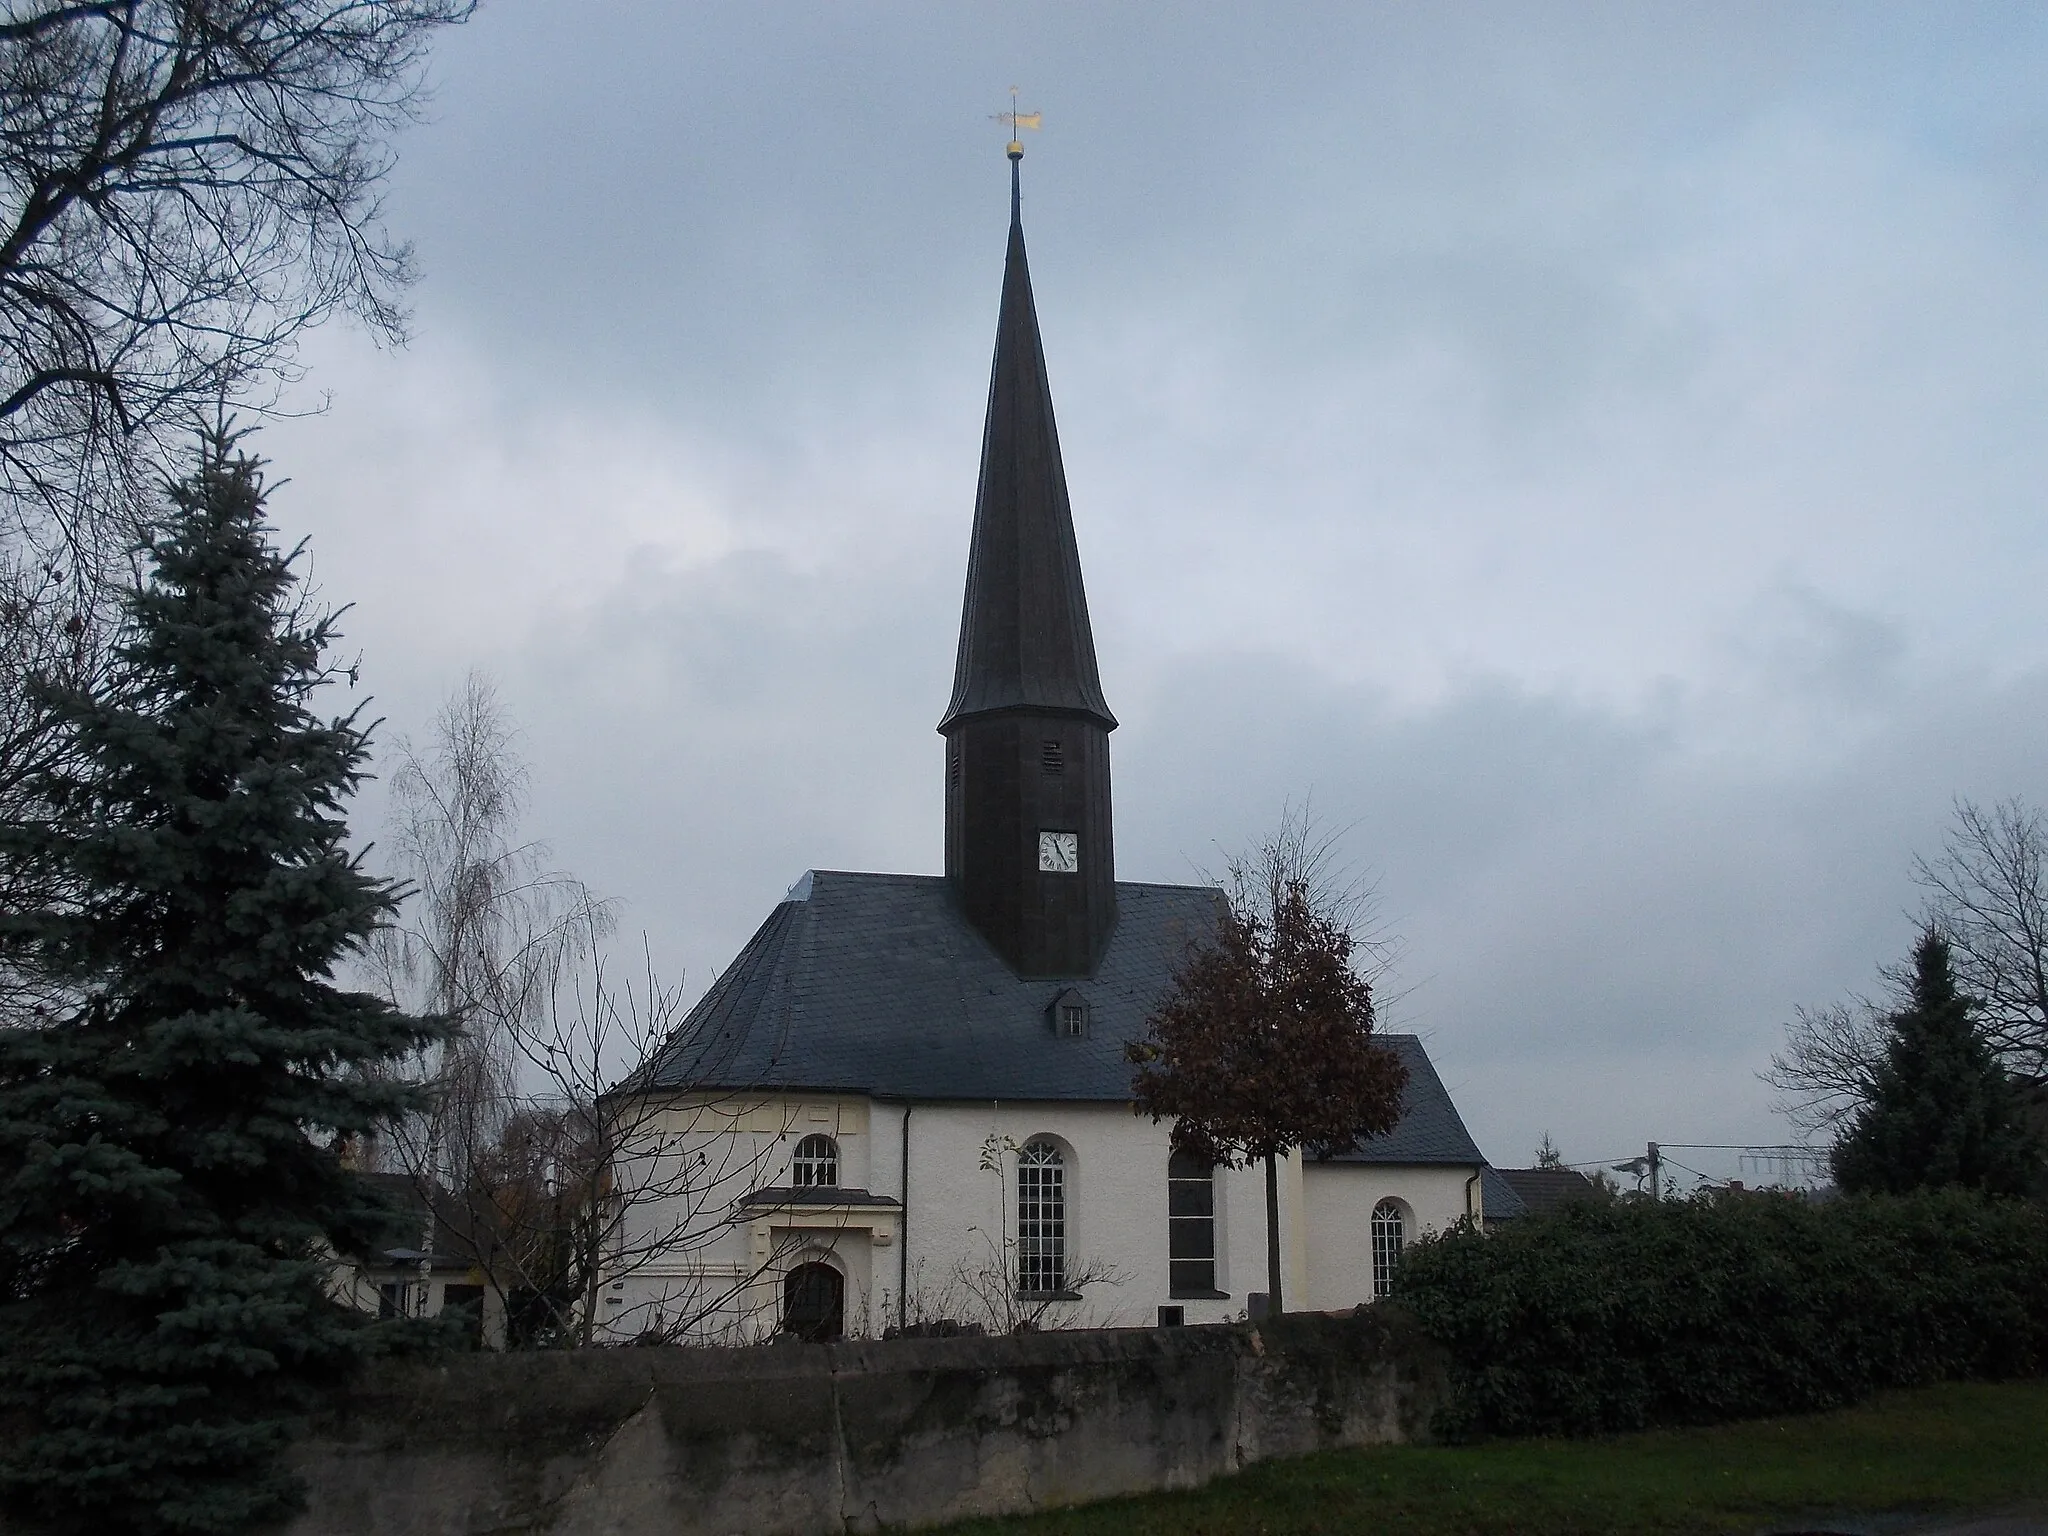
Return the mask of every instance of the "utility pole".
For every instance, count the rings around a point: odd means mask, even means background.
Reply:
[[[1646,1160],[1650,1192],[1653,1198],[1662,1199],[1661,1173],[1661,1152],[1659,1144],[1655,1140],[1648,1142]]]

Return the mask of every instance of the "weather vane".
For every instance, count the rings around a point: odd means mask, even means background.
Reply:
[[[1023,146],[1018,136],[1022,129],[1028,128],[1035,131],[1042,129],[1042,111],[1020,112],[1018,105],[1019,88],[1013,85],[1010,89],[1012,101],[1009,112],[994,114],[993,120],[1010,125],[1011,138],[1007,148],[1008,156],[1014,161],[1022,158]]]

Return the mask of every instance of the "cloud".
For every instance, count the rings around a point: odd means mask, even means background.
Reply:
[[[1392,6],[1185,9],[1176,22],[1077,4],[1001,14],[908,7],[704,13],[622,4],[597,17],[488,12],[441,54],[441,119],[412,138],[393,211],[427,261],[414,350],[382,355],[335,331],[308,354],[332,411],[270,431],[287,528],[306,533],[393,729],[418,729],[467,666],[499,675],[536,769],[532,827],[646,930],[663,968],[707,980],[806,866],[934,870],[940,849],[937,717],[947,694],[1001,256],[1003,163],[974,133],[1013,77],[1040,85],[1049,128],[1025,164],[1034,273],[1116,738],[1120,869],[1173,880],[1264,831],[1284,799],[1310,790],[1373,868],[1408,944],[1401,1018],[1428,1033],[1484,1146],[1513,1159],[1549,1128],[1576,1157],[1662,1140],[1778,1138],[1756,1071],[1792,1007],[1861,986],[1910,940],[1908,855],[1937,841],[1952,794],[2048,796],[2042,777],[2048,457],[2048,219],[2040,213],[2042,20],[1995,6],[1971,29],[1831,7],[1578,9],[1521,19]]]
[[[1211,657],[1175,668],[1133,713],[1150,723],[1118,760],[1122,867],[1147,856],[1151,875],[1217,859],[1188,835],[1205,831],[1227,851],[1271,827],[1283,798],[1309,790],[1357,864],[1377,870],[1384,911],[1405,942],[1395,1020],[1425,1032],[1488,1150],[1512,1158],[1547,1128],[1585,1157],[1657,1140],[1769,1140],[1781,1135],[1756,1080],[1794,1006],[1868,986],[1875,961],[1901,955],[1911,940],[1910,851],[1937,847],[1953,795],[2046,794],[2048,671],[2001,683],[1981,677],[1924,677],[1872,702],[1856,676],[1834,698],[1860,711],[1855,730],[1834,743],[1789,736],[1778,753],[1760,748],[1796,701],[1816,705],[1811,672],[1759,673],[1722,692],[1679,690],[1634,709],[1539,693],[1498,678],[1478,678],[1419,710],[1265,657]]]

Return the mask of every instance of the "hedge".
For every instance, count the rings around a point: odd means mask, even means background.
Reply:
[[[2048,1208],[1951,1192],[1813,1202],[1779,1194],[1721,1192],[1684,1200],[1581,1202],[1483,1234],[1464,1227],[1409,1247],[1393,1294],[1450,1353],[1454,1397],[1436,1425],[1441,1435],[1581,1435],[1822,1409],[1854,1401],[1878,1389],[1948,1379],[2018,1377],[2048,1372]]]

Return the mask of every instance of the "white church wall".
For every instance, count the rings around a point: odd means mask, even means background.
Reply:
[[[749,1101],[677,1102],[621,1179],[628,1187],[688,1189],[631,1210],[624,1248],[631,1255],[654,1235],[687,1223],[697,1236],[675,1252],[631,1259],[601,1289],[600,1321],[608,1337],[624,1338],[698,1314],[697,1337],[737,1341],[766,1337],[780,1325],[783,1278],[795,1264],[818,1257],[843,1275],[848,1333],[878,1333],[898,1322],[951,1318],[1001,1328],[1021,1314],[999,1277],[1016,1270],[1017,1149],[1043,1137],[1061,1148],[1066,1178],[1066,1257],[1079,1299],[1023,1304],[1047,1326],[1148,1326],[1165,1306],[1179,1307],[1190,1324],[1241,1316],[1251,1293],[1267,1290],[1264,1168],[1260,1165],[1216,1174],[1216,1299],[1171,1296],[1167,1204],[1168,1129],[1115,1104],[1036,1102],[918,1104],[909,1107],[909,1209],[857,1207],[836,1211],[730,1213],[756,1188],[789,1186],[791,1156],[807,1134],[831,1134],[839,1152],[839,1189],[896,1199],[903,1194],[904,1105],[838,1096],[790,1096]],[[1307,1162],[1290,1155],[1280,1169],[1285,1302],[1291,1308],[1336,1309],[1372,1299],[1371,1211],[1382,1198],[1395,1198],[1408,1214],[1407,1238],[1441,1229],[1465,1214],[1469,1169]]]
[[[949,1316],[997,1327],[1004,1323],[1000,1276],[1014,1271],[1017,1212],[1016,1150],[1044,1137],[1062,1150],[1066,1198],[1066,1263],[1070,1280],[1081,1280],[1080,1300],[1054,1302],[1045,1309],[1045,1323],[1124,1327],[1154,1320],[1146,1311],[1154,1270],[1164,1277],[1165,1140],[1121,1105],[981,1103],[916,1106],[911,1113],[907,1315]]]
[[[838,1152],[840,1189],[867,1189],[872,1174],[869,1102],[858,1095],[679,1095],[658,1115],[635,1114],[632,1143],[618,1168],[627,1204],[618,1265],[600,1288],[600,1325],[608,1338],[622,1339],[687,1318],[699,1319],[690,1332],[707,1339],[744,1343],[772,1332],[780,1320],[782,1275],[806,1257],[822,1257],[844,1276],[848,1330],[867,1331],[875,1292],[874,1225],[879,1218],[892,1241],[896,1217],[867,1212],[775,1214],[752,1220],[729,1220],[739,1202],[757,1190],[791,1184],[791,1162],[799,1143],[812,1134],[830,1135]],[[683,1239],[664,1252],[650,1250],[672,1233]]]
[[[1265,1289],[1265,1217],[1263,1169],[1219,1172],[1216,1222],[1219,1300],[1170,1296],[1167,1203],[1168,1131],[1120,1104],[1010,1102],[921,1104],[910,1107],[907,1237],[894,1256],[875,1255],[875,1292],[890,1321],[944,1316],[991,1325],[990,1279],[1014,1265],[1017,1212],[1016,1150],[1043,1136],[1062,1148],[1067,1178],[1067,1257],[1072,1275],[1102,1275],[1081,1287],[1081,1300],[1055,1302],[1045,1309],[1046,1325],[1143,1326],[1156,1323],[1161,1305],[1181,1306],[1189,1323],[1226,1320],[1244,1311],[1246,1291]],[[874,1193],[901,1197],[903,1105],[877,1104],[873,1112]],[[981,1165],[991,1147],[1002,1165],[1000,1174]],[[1283,1210],[1283,1236],[1291,1226]]]
[[[1265,1289],[1264,1172],[1257,1167],[1217,1174],[1217,1299],[1171,1297],[1167,1221],[1168,1131],[1120,1105],[1059,1103],[925,1104],[910,1107],[909,1215],[901,1248],[896,1220],[855,1209],[835,1218],[839,1229],[789,1227],[777,1219],[765,1254],[757,1242],[760,1224],[716,1219],[750,1189],[789,1183],[788,1160],[802,1136],[828,1127],[840,1147],[840,1186],[898,1199],[902,1193],[903,1105],[793,1096],[744,1104],[684,1102],[662,1119],[621,1181],[643,1190],[689,1184],[689,1191],[631,1208],[624,1247],[631,1254],[655,1234],[688,1223],[704,1234],[678,1253],[632,1260],[602,1287],[601,1318],[608,1336],[621,1339],[702,1311],[698,1336],[740,1340],[766,1336],[780,1322],[781,1276],[816,1249],[846,1277],[848,1331],[879,1332],[903,1316],[1002,1324],[1001,1273],[1014,1272],[1017,1213],[1016,1150],[1043,1136],[1062,1148],[1067,1182],[1067,1256],[1070,1275],[1082,1282],[1079,1299],[1044,1306],[1045,1326],[1133,1326],[1154,1324],[1162,1305],[1182,1306],[1187,1322],[1224,1321],[1243,1312],[1248,1291]],[[1298,1254],[1299,1164],[1283,1168],[1286,1249]],[[1298,1293],[1301,1261],[1295,1256],[1287,1283]],[[981,1166],[992,1143],[1002,1171]]]
[[[1307,1228],[1314,1235],[1309,1251],[1306,1306],[1315,1310],[1332,1310],[1371,1301],[1373,1294],[1372,1212],[1383,1199],[1394,1199],[1404,1210],[1404,1241],[1447,1228],[1467,1213],[1466,1191],[1477,1167],[1311,1163],[1302,1172]]]
[[[1219,1171],[1217,1195],[1217,1286],[1231,1297],[1226,1316],[1235,1317],[1247,1309],[1249,1295],[1269,1291],[1265,1173],[1263,1162],[1255,1162],[1246,1168]],[[1306,1254],[1301,1189],[1301,1160],[1297,1152],[1280,1159],[1277,1173],[1280,1215],[1283,1304],[1301,1306]],[[1191,1303],[1188,1322],[1213,1320],[1206,1311],[1198,1317]]]

